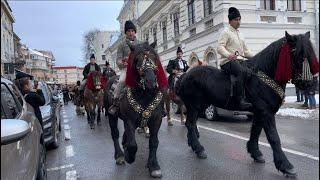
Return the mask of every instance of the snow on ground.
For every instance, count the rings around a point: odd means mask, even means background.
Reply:
[[[297,97],[295,96],[286,96],[285,98],[285,102],[283,103],[296,103]],[[316,96],[315,94],[316,104],[319,104],[319,94],[316,94]]]
[[[308,109],[304,109],[288,108],[281,108],[277,113],[277,115],[286,116],[290,116],[302,118],[308,119],[306,118],[314,118],[313,114],[317,111],[319,111],[319,109],[310,110]]]

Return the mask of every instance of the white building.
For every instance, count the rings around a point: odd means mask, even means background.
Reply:
[[[14,55],[14,41],[13,24],[15,20],[13,16],[12,11],[7,1],[5,0],[1,0],[1,75],[10,73],[10,74],[14,73],[13,69]]]
[[[165,67],[168,61],[175,58],[177,47],[180,46],[184,52],[184,59],[191,63],[198,59],[204,60],[215,66],[219,65],[218,58],[220,58],[216,51],[218,38],[224,28],[228,26],[228,8],[233,6],[239,9],[242,19],[240,30],[245,37],[248,46],[254,54],[260,51],[272,42],[284,36],[285,30],[292,34],[298,34],[311,31],[311,40],[315,47],[317,54],[319,50],[319,0],[218,0],[176,0],[174,1],[154,1],[137,20],[140,31],[140,40],[148,41],[151,43],[157,40],[157,50]]]
[[[141,32],[138,21],[137,20],[148,8],[154,1],[155,0],[124,0],[124,3],[122,8],[117,18],[120,24],[120,35],[116,36],[117,38],[115,41],[113,40],[109,47],[105,50],[105,53],[108,58],[110,58],[110,63],[111,67],[115,69],[117,72],[118,68],[115,61],[116,59],[117,51],[119,44],[124,37],[125,39],[124,30],[124,25],[127,20],[131,20],[136,25],[137,29],[137,39],[141,39],[142,34],[139,32]]]
[[[26,66],[27,72],[34,76],[37,80],[49,81],[53,81],[53,74],[52,67],[54,64],[55,59],[52,53],[53,52],[48,51],[36,50],[29,49],[30,59],[27,59],[26,62]],[[30,71],[28,72],[28,69],[30,69]]]
[[[104,65],[106,60],[108,60],[106,56],[105,51],[109,46],[110,40],[111,42],[111,37],[115,35],[113,34],[117,34],[117,32],[115,31],[99,31],[96,35],[94,41],[95,56],[96,58],[97,63],[101,68]],[[89,58],[88,61],[89,63]]]

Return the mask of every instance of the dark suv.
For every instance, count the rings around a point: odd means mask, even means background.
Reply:
[[[34,114],[32,106],[27,103],[15,85],[7,79],[1,78],[1,179],[46,179],[46,154],[44,141],[42,128],[40,123]]]
[[[39,86],[42,90],[45,100],[45,105],[40,107],[41,112],[43,120],[44,135],[44,139],[46,146],[52,149],[58,148],[59,144],[59,140],[58,136],[61,130],[60,115],[60,109],[59,100],[54,96],[53,96],[51,91],[48,85],[44,82],[41,81],[37,84],[39,84]]]

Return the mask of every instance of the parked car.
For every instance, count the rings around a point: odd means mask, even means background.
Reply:
[[[218,120],[219,117],[229,117],[236,118],[242,116],[247,116],[247,120],[251,120],[253,115],[251,112],[245,111],[236,111],[228,110],[216,107],[212,105],[211,105],[207,108],[202,112],[201,112],[200,116],[204,117],[208,120],[211,121]],[[177,105],[175,103],[171,103],[172,107],[174,113],[178,114],[181,112]]]
[[[44,82],[40,81],[39,85],[43,92],[45,100],[45,105],[40,107],[40,109],[42,116],[43,120],[44,136],[44,140],[47,147],[53,149],[57,148],[59,145],[59,140],[58,136],[61,130],[60,112],[60,108],[59,99],[52,95],[52,93],[48,85]]]
[[[46,152],[41,124],[35,115],[32,106],[27,103],[22,95],[15,85],[10,81],[4,78],[1,78],[1,179],[46,179]]]

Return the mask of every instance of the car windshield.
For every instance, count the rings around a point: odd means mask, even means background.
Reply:
[[[42,82],[39,82],[39,85],[42,90],[45,100],[46,104],[49,103],[50,97],[49,99],[50,95],[49,90],[46,85]]]

